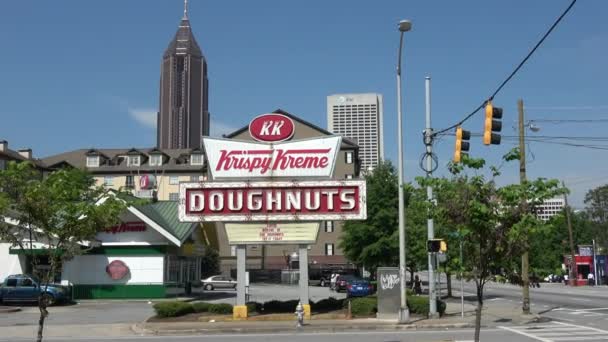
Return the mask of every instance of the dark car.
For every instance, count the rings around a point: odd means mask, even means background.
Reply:
[[[60,285],[52,284],[45,285],[40,282],[38,278],[30,275],[9,275],[0,286],[0,303],[19,302],[38,302],[39,298],[45,299],[48,305],[52,305],[56,303],[68,301],[69,297],[69,292],[67,288]]]
[[[347,293],[347,297],[359,297],[368,296],[373,294],[373,288],[372,284],[368,281],[363,279],[357,278],[353,278],[347,282],[346,289]]]

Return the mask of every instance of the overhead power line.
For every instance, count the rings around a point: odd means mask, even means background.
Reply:
[[[571,9],[578,0],[573,0],[563,13],[560,15],[538,42],[530,51],[522,61],[518,65],[490,96],[489,98],[485,100],[469,114],[457,123],[444,129],[437,131],[435,135],[454,129],[456,127],[461,125],[474,115],[481,110],[488,101],[492,101],[494,98],[503,88],[515,75],[523,66],[534,53],[551,33],[560,22]]]

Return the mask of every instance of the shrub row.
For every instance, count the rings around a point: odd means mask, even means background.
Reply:
[[[429,298],[426,296],[412,296],[407,296],[407,305],[410,312],[419,314],[424,316],[428,316],[429,312]],[[445,313],[446,307],[446,302],[439,300],[437,300],[437,310],[441,317]]]
[[[377,299],[374,295],[369,297],[364,297],[351,299],[351,314],[354,316],[362,316],[367,317],[375,315],[377,311]],[[408,295],[407,300],[408,309],[413,313],[419,314],[427,317],[429,313],[429,301],[428,297],[422,296]],[[446,307],[446,302],[437,299],[437,310],[441,316],[445,313]],[[348,302],[345,302],[345,306],[347,306]]]
[[[156,303],[153,307],[158,317],[166,318],[167,317],[176,317],[196,312],[197,313],[208,312],[218,314],[230,314],[234,311],[232,305],[223,303],[215,304],[202,302],[190,304],[192,303],[177,301],[172,301],[170,302],[166,302]]]

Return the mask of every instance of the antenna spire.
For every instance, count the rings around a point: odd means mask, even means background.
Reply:
[[[187,19],[188,17],[188,0],[184,0],[184,18]]]

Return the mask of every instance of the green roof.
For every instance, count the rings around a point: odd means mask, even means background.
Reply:
[[[178,218],[178,201],[159,201],[154,203],[143,205],[139,205],[133,206],[138,210],[162,227],[168,232],[180,241],[184,241],[191,232],[192,228],[195,223],[187,222],[180,222]]]

